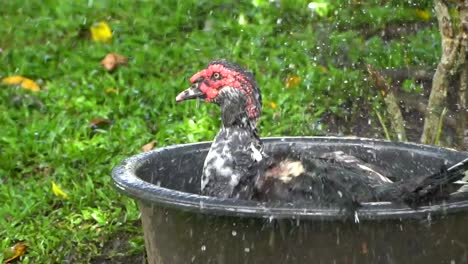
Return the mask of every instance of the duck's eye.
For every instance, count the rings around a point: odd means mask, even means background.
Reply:
[[[214,74],[213,72],[212,78],[215,80],[220,80],[221,79],[221,75],[217,72],[215,72]]]

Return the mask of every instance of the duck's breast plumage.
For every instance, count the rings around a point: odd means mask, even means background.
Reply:
[[[254,178],[258,173],[259,166],[258,165],[262,157],[261,152],[256,146],[256,140],[248,130],[241,128],[222,128],[213,142],[205,161],[201,184],[201,189],[203,194],[212,196],[228,198],[251,198]]]

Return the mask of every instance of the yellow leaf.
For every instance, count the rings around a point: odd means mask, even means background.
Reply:
[[[56,183],[52,181],[52,190],[55,196],[60,197],[64,199],[68,199],[68,194],[63,191]]]
[[[117,91],[119,90],[111,87],[108,88],[104,91],[108,94],[118,94],[119,91]]]
[[[290,75],[286,78],[285,83],[286,87],[289,88],[293,88],[300,84],[301,82],[301,78],[299,76],[295,75]]]
[[[429,20],[431,16],[429,12],[430,11],[425,10],[417,9],[415,11],[417,17],[423,20]]]
[[[20,76],[11,76],[3,79],[2,82],[3,84],[12,85],[16,85],[21,84],[21,83],[24,79],[24,77]]]
[[[320,72],[323,73],[327,73],[328,71],[328,69],[324,66],[319,65],[321,66],[318,67]]]
[[[25,254],[27,250],[27,247],[24,241],[20,241],[10,248],[4,252],[4,263],[11,263],[19,258]]]
[[[107,23],[103,22],[99,22],[92,25],[90,29],[93,41],[98,42],[108,43],[111,42],[112,38],[112,33],[111,29]]]
[[[269,103],[268,101],[268,106],[273,109],[276,109],[277,108],[277,104],[271,101]]]
[[[22,76],[16,75],[17,76],[12,76],[2,79],[2,83],[8,85],[15,85],[19,86],[24,89],[36,92],[40,90],[40,88],[38,84],[37,84],[32,80],[28,78],[26,78]]]

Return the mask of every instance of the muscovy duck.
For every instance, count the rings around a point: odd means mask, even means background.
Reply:
[[[262,111],[260,90],[252,74],[237,64],[222,60],[214,60],[207,67],[190,78],[191,86],[177,95],[176,102],[197,98],[221,106],[222,126],[213,142],[205,160],[201,182],[201,190],[203,195],[225,198],[252,199],[263,201],[286,201],[291,202],[301,200],[338,204],[355,208],[360,202],[383,201],[403,202],[414,207],[426,200],[430,200],[448,184],[460,180],[468,169],[468,159],[432,175],[415,177],[404,181],[394,182],[377,168],[341,151],[332,152],[306,158],[289,153],[275,153],[270,156],[265,153],[257,128],[257,123]]]

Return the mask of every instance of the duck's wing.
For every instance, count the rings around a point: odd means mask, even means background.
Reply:
[[[449,167],[443,167],[437,172],[429,175],[417,176],[406,179],[387,186],[381,186],[378,190],[378,195],[380,200],[385,200],[404,203],[411,207],[415,208],[424,203],[446,199],[455,191],[453,187],[457,187],[459,193],[464,190],[459,187],[464,187],[464,183],[460,181],[468,175],[468,158],[467,158]]]
[[[343,151],[335,151],[331,152],[325,153],[319,156],[319,159],[326,161],[327,164],[332,164],[332,167],[337,167],[341,168],[346,171],[350,171],[354,173],[359,177],[363,177],[366,179],[363,179],[366,183],[372,186],[376,186],[388,184],[393,182],[390,178],[385,175],[383,171],[376,166],[370,163],[364,161],[352,155],[344,153]]]
[[[289,201],[306,200],[321,203],[324,205],[336,203],[341,204],[354,204],[360,202],[375,200],[375,187],[380,185],[389,184],[393,182],[377,170],[374,166],[363,161],[353,156],[346,154],[341,151],[331,152],[317,156],[285,157],[275,156],[269,161],[269,165],[256,182],[256,188],[259,197],[264,200],[282,200]]]

